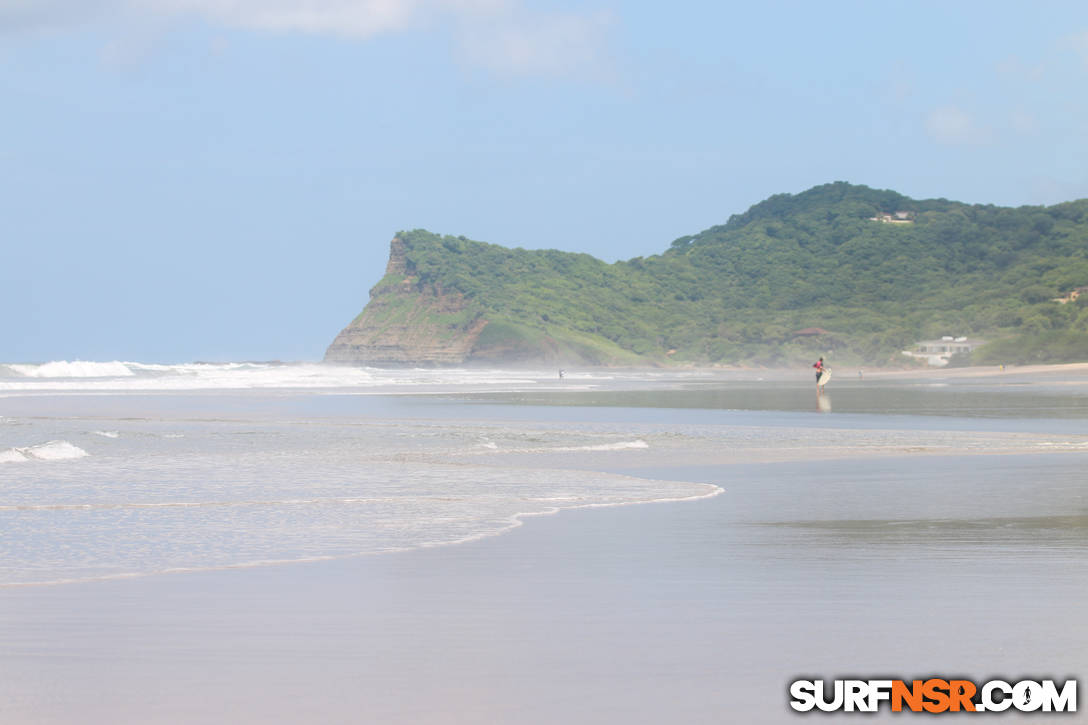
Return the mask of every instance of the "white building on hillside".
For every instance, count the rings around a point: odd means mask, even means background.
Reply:
[[[947,365],[952,355],[959,353],[968,353],[986,342],[986,341],[964,337],[945,336],[938,340],[921,341],[916,344],[913,350],[903,351],[904,355],[912,357],[925,359],[929,365],[939,367]]]

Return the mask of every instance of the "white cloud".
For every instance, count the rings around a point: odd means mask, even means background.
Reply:
[[[402,30],[414,24],[426,3],[422,0],[129,0],[130,5],[146,12],[197,16],[222,25],[245,29],[328,34],[359,38],[366,38],[384,32]]]
[[[70,0],[0,0],[0,33],[77,25],[93,20],[110,10],[116,3],[111,0],[86,0],[82,2]]]
[[[978,144],[987,142],[989,135],[987,131],[978,127],[968,113],[955,106],[944,106],[930,111],[925,120],[925,127],[930,136],[942,143],[955,145]]]
[[[500,75],[581,75],[598,78],[607,73],[607,32],[612,23],[611,17],[603,13],[538,14],[515,8],[510,8],[500,12],[476,13],[461,19],[457,33],[458,55],[466,64],[482,67]]]
[[[1083,66],[1088,69],[1088,31],[1084,31],[1064,38],[1061,44],[1064,47],[1068,48],[1079,57]]]
[[[1010,115],[1010,123],[1012,128],[1017,132],[1023,134],[1034,134],[1038,132],[1040,127],[1039,122],[1034,113],[1022,108],[1016,108]]]
[[[1044,79],[1046,72],[1046,65],[1040,62],[1032,64],[1025,61],[1016,55],[1008,55],[996,63],[994,67],[999,76],[1015,82],[1022,82],[1035,83]]]
[[[447,21],[452,25],[458,59],[502,75],[560,75],[600,70],[608,17],[600,13],[542,12],[528,10],[517,0],[131,0],[149,9],[198,15],[230,26],[253,29],[328,34],[364,39],[380,33],[400,31],[424,24]]]
[[[568,75],[577,73],[601,76],[605,64],[609,15],[597,12],[569,12],[528,9],[524,0],[0,0],[0,31],[53,26],[70,26],[101,18],[160,21],[195,17],[220,26],[260,32],[323,34],[362,40],[386,33],[402,32],[425,26],[449,24],[458,60],[503,75]]]

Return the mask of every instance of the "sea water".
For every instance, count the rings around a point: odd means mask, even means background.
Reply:
[[[342,558],[462,542],[505,532],[527,517],[571,508],[711,497],[723,491],[720,482],[625,474],[623,468],[931,455],[1088,453],[1088,398],[1080,388],[1052,380],[1030,391],[1022,385],[960,384],[948,389],[932,382],[850,383],[820,397],[797,379],[767,383],[758,373],[739,376],[693,372],[573,372],[562,378],[549,371],[378,369],[321,365],[253,363],[167,365],[60,361],[0,366],[0,586],[26,586]],[[902,509],[913,515],[949,519],[947,510],[907,501]],[[1070,491],[1042,488],[1019,512],[1056,497],[1066,504]]]
[[[72,362],[0,368],[0,650],[0,720],[15,722],[755,722],[794,722],[785,693],[797,676],[1084,677],[1088,637],[1082,611],[1088,595],[1088,386],[1082,374],[955,376],[839,376],[821,397],[804,374],[672,372],[556,371],[401,370],[258,364],[161,366]],[[511,531],[531,514],[565,512]]]
[[[456,543],[496,534],[518,525],[521,518],[571,507],[626,504],[714,495],[718,487],[533,465],[503,466],[488,460],[502,453],[564,453],[641,450],[649,444],[627,431],[595,427],[427,418],[409,407],[361,393],[507,389],[540,385],[541,373],[491,371],[377,370],[316,365],[206,364],[171,366],[130,363],[55,362],[39,365],[7,365],[0,384],[0,586],[37,585],[337,558]]]

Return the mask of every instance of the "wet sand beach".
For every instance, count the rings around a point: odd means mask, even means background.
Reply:
[[[788,709],[788,683],[798,677],[1080,677],[1088,664],[1088,627],[1081,612],[1088,597],[1088,502],[1084,474],[1088,432],[1083,399],[1055,394],[1044,379],[1032,391],[862,382],[831,391],[832,411],[817,406],[808,387],[750,382],[669,390],[597,389],[571,393],[480,393],[389,401],[353,396],[267,396],[224,398],[9,399],[10,424],[33,440],[55,434],[87,448],[81,459],[4,464],[13,484],[36,475],[42,487],[79,486],[99,475],[103,486],[138,462],[137,478],[180,487],[170,495],[222,496],[256,464],[228,466],[241,449],[280,456],[253,473],[249,488],[274,475],[311,493],[345,471],[382,465],[418,486],[458,481],[457,507],[368,514],[355,525],[442,528],[451,512],[491,507],[501,517],[510,482],[533,486],[533,511],[574,505],[553,515],[522,516],[518,526],[472,519],[480,536],[465,543],[271,566],[210,566],[210,570],[155,574],[162,554],[154,545],[192,527],[209,542],[209,565],[241,548],[258,523],[246,516],[250,493],[238,504],[180,508],[166,529],[135,503],[98,533],[66,508],[50,516],[82,526],[71,543],[52,529],[26,529],[51,548],[51,560],[10,548],[28,582],[37,581],[33,566],[104,566],[121,554],[136,576],[67,584],[0,587],[0,721],[7,723],[643,723],[794,722],[804,718]],[[260,514],[308,554],[321,554],[329,515],[344,516],[353,500],[322,498],[314,518],[296,516],[301,501],[283,501]],[[682,502],[576,508],[597,502],[705,491],[719,486],[717,496]],[[194,488],[195,475],[224,475],[217,488]],[[127,549],[109,547],[128,528]],[[384,450],[355,451],[366,440]]]
[[[1077,485],[1059,457],[985,459],[993,483],[978,495],[1008,503],[979,515],[969,493],[945,493],[948,518],[923,519],[928,477],[964,474],[958,461],[932,457],[911,480],[891,476],[876,462],[691,467],[668,475],[724,485],[724,494],[704,501],[565,511],[555,516],[535,517],[508,534],[460,545],[331,562],[12,590],[0,596],[4,723],[229,722],[549,723],[784,722],[798,717],[786,710],[786,682],[807,675],[956,673],[1074,676],[1087,664],[1088,628],[1080,612],[1088,593],[1088,519],[1059,505]],[[1026,470],[1050,477],[1054,499],[1024,511],[1011,502]]]

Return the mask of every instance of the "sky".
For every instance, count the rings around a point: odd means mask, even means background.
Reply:
[[[336,333],[359,313],[384,270],[390,240],[398,230],[420,228],[504,245],[586,252],[609,261],[661,253],[673,239],[719,224],[769,196],[841,180],[923,197],[1012,206],[1059,203],[1088,196],[1088,7],[1082,2],[670,2],[527,0],[0,0],[0,361],[113,360],[146,361],[319,360]]]

